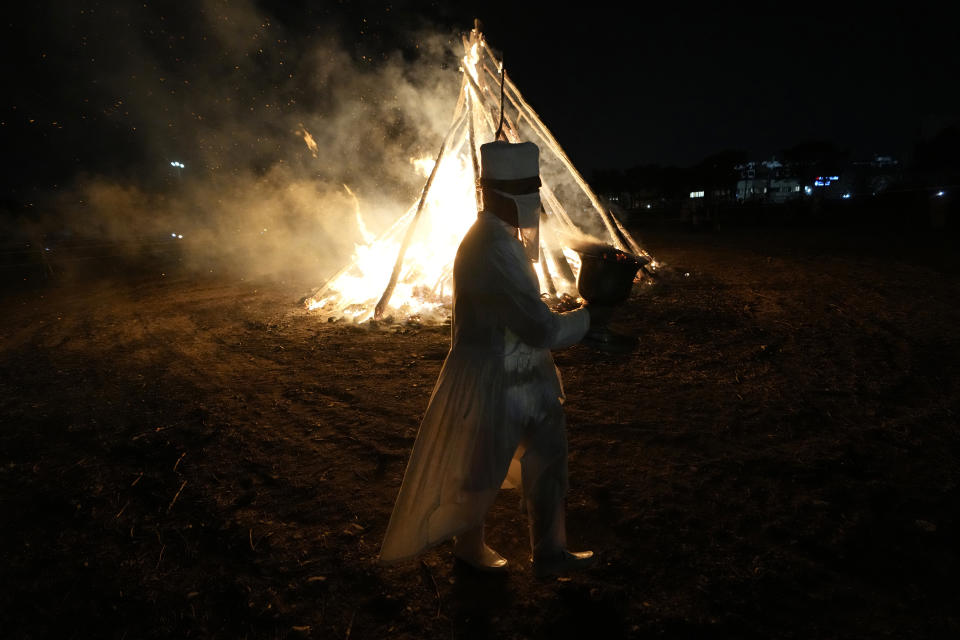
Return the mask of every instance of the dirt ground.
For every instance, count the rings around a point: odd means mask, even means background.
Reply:
[[[183,270],[173,261],[109,262],[70,277],[60,273],[7,287],[0,324],[0,629],[4,638],[724,638],[960,638],[958,483],[960,476],[960,285],[955,236],[820,229],[728,229],[710,233],[641,228],[644,245],[665,264],[654,283],[640,283],[613,324],[641,338],[636,352],[613,356],[580,345],[555,353],[567,390],[571,482],[567,512],[570,546],[598,551],[600,566],[565,579],[535,580],[530,572],[525,520],[514,492],[502,492],[489,520],[488,538],[513,564],[507,576],[482,576],[454,563],[446,545],[407,565],[381,569],[374,562],[421,416],[448,347],[449,328],[397,324],[363,327],[321,322],[297,303],[317,283],[287,278],[251,280]]]

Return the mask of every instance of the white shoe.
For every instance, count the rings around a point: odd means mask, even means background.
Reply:
[[[592,551],[574,552],[563,550],[557,556],[533,559],[533,570],[536,577],[540,578],[563,575],[570,572],[587,569],[594,566],[597,562],[597,558]]]
[[[456,538],[454,538],[454,553],[455,557],[466,563],[475,569],[487,572],[501,572],[506,570],[508,564],[508,560],[482,542],[480,547],[467,548]]]

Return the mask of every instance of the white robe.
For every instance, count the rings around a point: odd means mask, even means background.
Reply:
[[[550,351],[577,343],[589,329],[589,314],[582,309],[558,315],[541,300],[537,276],[513,228],[490,213],[482,212],[459,246],[454,266],[452,342],[419,430],[381,549],[380,563],[389,564],[412,558],[432,546],[480,525],[501,486],[518,486],[520,465],[510,463],[526,454],[522,471],[525,494],[540,484],[554,486],[546,492],[566,492],[566,440],[562,385]]]

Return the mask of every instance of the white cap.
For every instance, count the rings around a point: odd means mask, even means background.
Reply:
[[[491,180],[514,180],[531,178],[539,176],[539,148],[532,142],[511,143],[504,141],[495,141],[481,145],[480,149],[481,161],[481,178]]]

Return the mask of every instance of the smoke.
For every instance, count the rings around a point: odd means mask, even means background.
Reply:
[[[356,214],[358,202],[365,223],[374,234],[384,230],[417,198],[423,179],[410,160],[434,154],[450,122],[460,80],[456,62],[462,51],[459,35],[419,26],[403,35],[404,47],[368,55],[343,40],[336,23],[304,26],[285,24],[252,2],[205,1],[161,8],[130,6],[99,17],[112,37],[86,41],[84,55],[104,61],[78,96],[78,109],[88,109],[114,138],[102,142],[101,154],[116,154],[117,162],[77,175],[55,202],[65,224],[77,237],[109,240],[133,256],[162,240],[179,240],[186,265],[199,269],[216,267],[254,276],[297,272],[319,283],[350,258],[355,243],[363,241]]]

